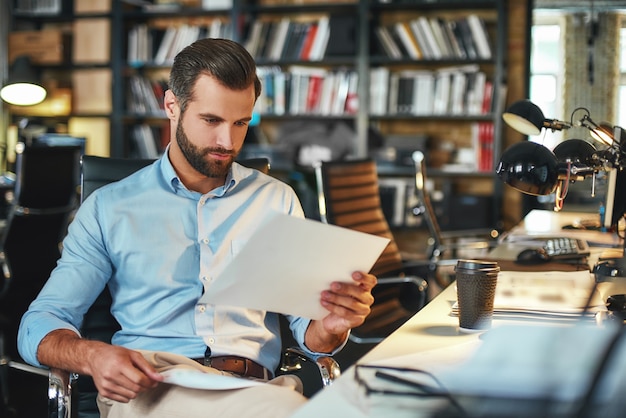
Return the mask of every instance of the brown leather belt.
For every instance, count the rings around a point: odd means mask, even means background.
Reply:
[[[205,366],[214,368],[223,371],[234,373],[244,377],[253,377],[266,380],[272,378],[272,374],[265,368],[252,360],[243,357],[233,356],[216,356],[212,357],[194,358],[193,360]]]

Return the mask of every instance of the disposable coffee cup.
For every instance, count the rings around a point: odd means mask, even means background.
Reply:
[[[457,295],[457,301],[460,330],[464,332],[478,332],[486,330],[491,327],[493,315],[493,308],[498,274],[500,269],[496,262],[477,260],[459,260],[455,268]]]

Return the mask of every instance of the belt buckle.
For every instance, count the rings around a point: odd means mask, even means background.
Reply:
[[[211,367],[212,360],[211,357],[205,356],[204,358],[203,365],[207,367]]]

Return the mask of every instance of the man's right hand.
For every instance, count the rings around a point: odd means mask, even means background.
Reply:
[[[100,395],[118,402],[127,402],[134,398],[141,392],[155,387],[163,378],[145,359],[140,353],[126,348],[97,341],[92,341],[83,339],[71,330],[55,330],[44,337],[38,348],[38,359],[41,363],[50,367],[71,371],[92,376],[95,385]]]
[[[155,387],[163,378],[145,359],[139,352],[122,347],[102,343],[92,349],[92,355],[88,362],[89,372],[92,377],[100,395],[119,402],[127,402],[134,398],[141,392]]]

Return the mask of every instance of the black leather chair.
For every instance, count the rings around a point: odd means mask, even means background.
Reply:
[[[81,146],[28,146],[20,142],[16,148],[16,179],[14,193],[0,243],[0,390],[3,396],[1,407],[9,415],[9,367],[47,376],[47,371],[26,365],[17,353],[17,331],[21,317],[43,286],[60,256],[60,246],[70,217],[77,205],[79,173]]]
[[[50,417],[59,418],[64,417],[95,418],[99,416],[96,400],[97,390],[90,376],[73,374],[60,370],[52,370],[50,376],[49,403]],[[297,348],[292,347],[292,342],[286,321],[281,316],[281,328],[284,348],[282,362],[275,374],[297,374],[302,378],[305,388],[305,395],[310,396],[322,387],[330,384],[340,373],[338,364],[330,357],[323,357],[314,360],[307,357]],[[81,181],[81,202],[96,189],[104,185],[123,178],[155,161],[147,159],[129,159],[107,158],[85,155],[81,161],[82,172]],[[110,312],[111,296],[107,287],[94,303],[85,316],[81,330],[82,335],[86,338],[110,342],[113,334],[121,328]],[[257,169],[267,174],[269,170],[269,162],[267,158],[254,158],[237,162],[249,167]]]

